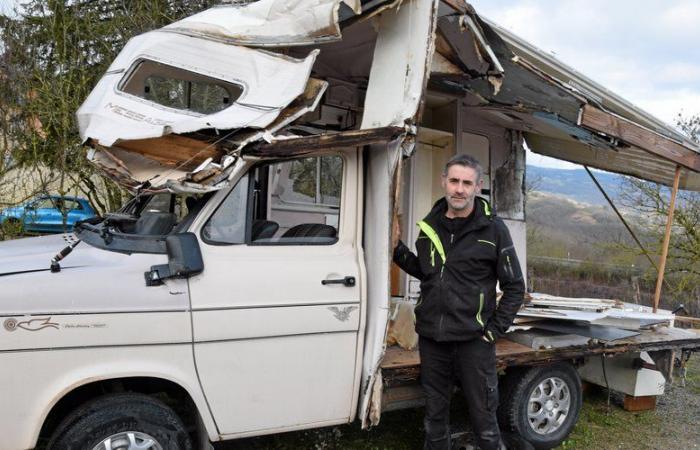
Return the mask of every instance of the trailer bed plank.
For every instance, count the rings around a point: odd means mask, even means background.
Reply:
[[[503,368],[510,366],[540,364],[558,360],[573,359],[599,354],[609,354],[678,348],[687,348],[700,349],[700,330],[661,327],[655,330],[641,330],[639,335],[610,342],[597,342],[593,340],[587,345],[539,350],[522,345],[503,338],[496,343],[496,355],[499,367]],[[387,348],[381,368],[388,371],[399,370],[404,377],[408,373],[405,369],[415,369],[417,374],[417,370],[420,364],[419,350],[406,350],[396,346]]]
[[[396,369],[416,366],[420,365],[420,358],[418,349],[410,350],[403,349],[397,346],[388,347],[386,353],[381,365],[382,369]],[[518,354],[530,353],[534,351],[531,348],[515,342],[505,339],[500,339],[496,344],[496,350],[497,358],[501,356],[508,356]]]

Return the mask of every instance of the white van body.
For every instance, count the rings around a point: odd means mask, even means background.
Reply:
[[[510,228],[521,262],[525,262],[525,139],[534,151],[667,183],[676,164],[684,163],[683,187],[700,188],[698,151],[673,131],[607,92],[597,96],[626,124],[637,126],[680,147],[678,161],[662,151],[637,159],[645,144],[623,136],[610,137],[576,121],[597,85],[577,89],[561,80],[577,75],[489,23],[481,21],[468,4],[453,1],[415,0],[392,2],[321,0],[265,0],[247,5],[225,5],[132,40],[78,112],[81,134],[91,148],[87,157],[114,180],[141,194],[166,192],[205,194],[206,201],[181,231],[195,235],[204,269],[186,276],[167,276],[152,284],[155,269],[173,262],[163,235],[136,239],[102,224],[86,225],[74,235],[28,238],[0,243],[0,432],[3,450],[33,449],[74,406],[106,393],[124,390],[166,393],[191,410],[202,446],[214,441],[360,421],[364,427],[378,423],[382,407],[382,374],[391,296],[414,301],[420,293],[417,279],[391,277],[391,223],[400,219],[406,243],[416,238],[412,224],[423,217],[439,194],[439,173],[447,159],[457,153],[472,153],[484,163],[486,177],[484,193]],[[189,71],[188,83],[220,81],[221,86],[240,86],[240,97],[225,99],[232,109],[200,112],[179,110],[126,87],[146,60],[173,76]],[[316,166],[315,193],[305,187],[285,198],[297,181],[290,173],[293,164]],[[335,233],[332,238],[288,239],[283,236],[296,226],[311,224]],[[275,233],[257,243],[250,239],[252,215],[276,224]],[[324,157],[340,162],[334,186],[323,193]],[[49,266],[57,252],[82,239],[54,273]],[[217,211],[227,208],[240,218],[214,227]],[[333,131],[327,134],[305,134],[288,126],[295,123]],[[171,160],[155,149],[184,153],[194,148],[189,158]],[[229,140],[196,134],[213,127]],[[212,233],[244,236],[240,241],[212,238]],[[549,79],[542,70],[555,67],[562,79]],[[234,56],[250,66],[230,68]],[[286,94],[266,95],[284,84]],[[504,60],[502,50],[522,52]],[[252,127],[237,135],[225,129]],[[529,74],[534,85],[518,77]],[[309,7],[320,12],[307,18]]]

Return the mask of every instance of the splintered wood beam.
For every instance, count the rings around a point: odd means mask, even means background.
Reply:
[[[669,209],[663,244],[659,267],[656,287],[653,305],[653,313],[657,312],[659,302],[663,283],[665,267],[667,258],[670,241],[676,198],[679,187],[680,176],[681,172],[681,166],[677,166],[676,169],[673,187],[670,200]]]
[[[694,171],[700,172],[700,154],[672,140],[616,115],[607,112],[590,105],[584,105],[580,112],[579,125],[600,132],[628,143]]]
[[[208,158],[218,159],[224,154],[219,146],[212,143],[174,134],[170,134],[156,138],[135,140],[118,140],[112,147],[139,154],[165,165],[185,171],[192,170]]]
[[[271,143],[261,143],[252,145],[243,149],[241,153],[256,156],[298,156],[326,149],[361,146],[371,144],[393,141],[401,135],[407,133],[403,127],[385,127],[380,128],[346,131],[333,134],[325,134],[276,140]]]
[[[462,14],[467,14],[468,11],[466,2],[457,0],[442,0],[446,5],[450,7],[455,11]]]

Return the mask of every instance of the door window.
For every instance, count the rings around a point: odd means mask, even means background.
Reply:
[[[343,179],[343,158],[337,155],[320,156],[266,163],[255,166],[246,177],[242,179],[212,216],[203,229],[203,239],[211,243],[224,244],[247,243],[257,245],[327,245],[335,243],[338,239]]]
[[[240,180],[204,226],[202,233],[203,240],[208,243],[215,244],[240,244],[245,242],[245,228],[246,200],[248,189],[248,176],[246,175]]]

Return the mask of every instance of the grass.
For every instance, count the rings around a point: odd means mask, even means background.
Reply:
[[[559,448],[564,449],[602,449],[623,448],[638,449],[645,448],[653,437],[654,430],[663,425],[662,418],[658,417],[654,411],[650,411],[635,413],[625,411],[618,405],[614,403],[608,408],[607,401],[607,396],[602,390],[598,390],[594,393],[586,396],[576,427],[569,437]]]
[[[695,353],[688,362],[687,368],[686,379],[686,388],[695,394],[700,395],[700,353]]]
[[[571,435],[559,448],[564,449],[579,449],[583,450],[602,449],[628,449],[677,448],[673,442],[673,433],[669,434],[669,425],[665,416],[657,411],[636,412],[636,413],[624,411],[617,401],[608,408],[606,395],[604,389],[596,389],[586,396],[577,425]],[[690,360],[687,367],[686,382],[686,389],[693,394],[700,395],[700,355],[695,354]],[[692,415],[698,412],[687,411]]]

